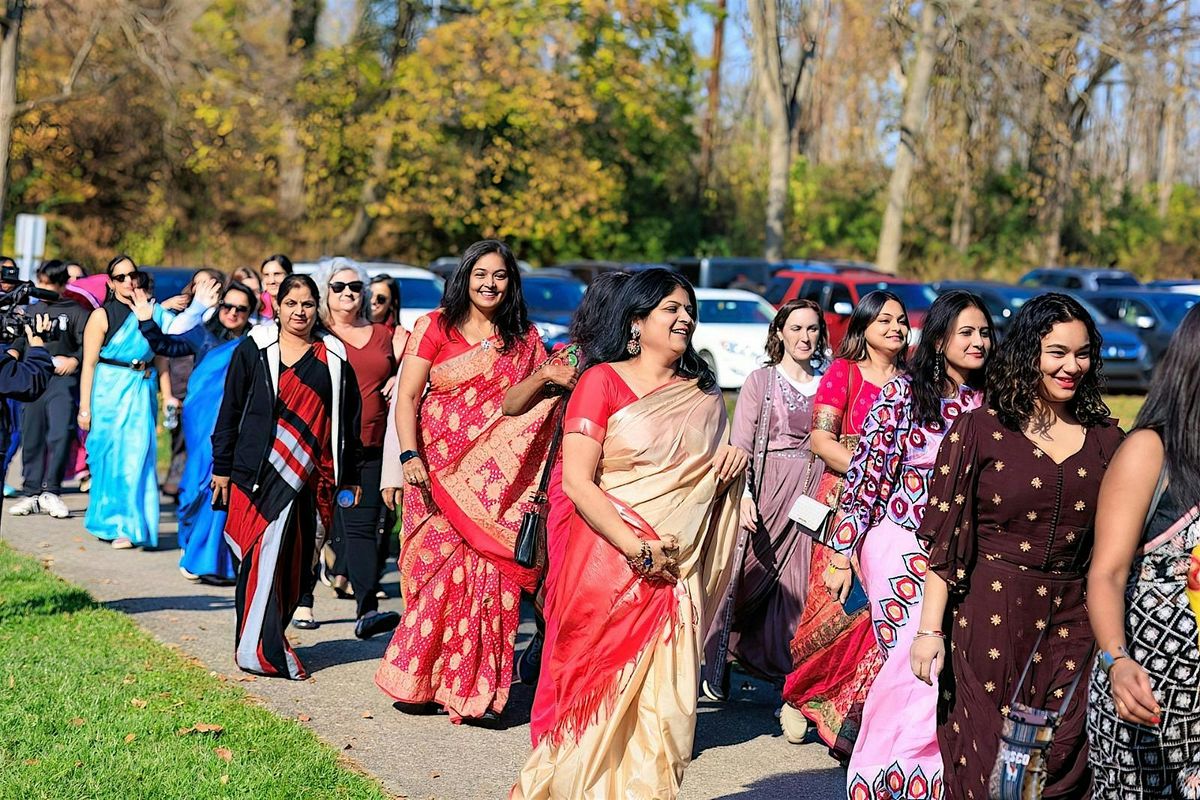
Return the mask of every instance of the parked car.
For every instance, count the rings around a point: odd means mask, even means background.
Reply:
[[[1200,301],[1200,296],[1194,295],[1149,290],[1133,291],[1110,291],[1088,293],[1087,297],[1109,317],[1132,326],[1139,331],[1143,340],[1149,346],[1152,361],[1156,363],[1166,349],[1174,332],[1190,308]]]
[[[749,373],[764,363],[767,332],[776,310],[760,296],[744,290],[696,288],[698,322],[693,338],[693,346],[713,370],[721,389],[740,389]]]
[[[1126,287],[1140,288],[1141,284],[1136,277],[1127,271],[1109,268],[1079,267],[1053,267],[1035,269],[1025,274],[1019,281],[1020,286],[1040,286],[1079,291],[1101,291],[1113,288]]]
[[[1104,372],[1109,388],[1144,391],[1148,388],[1153,366],[1149,349],[1134,330],[1123,323],[1111,320],[1102,310],[1083,297],[1074,295],[1093,317],[1103,341]],[[982,281],[943,281],[934,285],[939,294],[954,289],[964,289],[980,296],[991,315],[995,326],[994,342],[1002,342],[1014,315],[1030,298],[1054,290],[1038,287],[1017,287]]]
[[[669,261],[669,266],[684,275],[697,288],[725,288],[747,290],[762,295],[773,275],[788,266],[785,262],[771,262],[761,258],[727,257],[704,257],[700,258],[677,258]]]
[[[581,302],[586,290],[586,284],[572,277],[542,276],[543,269],[530,273],[522,276],[522,289],[526,302],[530,319],[534,322],[548,350],[567,342],[567,336],[572,316]]]
[[[153,266],[149,267],[138,266],[139,271],[146,273],[150,276],[153,282],[153,292],[155,300],[161,302],[180,294],[187,287],[198,268]]]
[[[1145,284],[1146,288],[1176,293],[1189,294],[1196,294],[1200,295],[1200,280],[1176,279],[1169,279],[1165,280],[1156,280]]]
[[[891,291],[900,297],[907,309],[910,327],[910,345],[916,345],[928,310],[937,294],[930,286],[913,280],[872,272],[849,271],[832,274],[792,271],[779,272],[772,280],[765,299],[777,308],[791,300],[800,298],[813,300],[821,306],[829,332],[830,344],[835,350],[845,335],[851,314],[861,297],[873,291],[883,289]]]
[[[400,286],[401,300],[400,320],[403,326],[410,330],[420,316],[440,307],[444,288],[444,280],[427,270],[396,262],[356,261],[372,277],[385,274],[395,279]],[[294,271],[303,274],[313,274],[323,262],[302,262],[294,265]]]
[[[586,284],[590,284],[599,274],[616,271],[621,272],[634,272],[654,268],[672,268],[670,264],[651,262],[624,262],[597,260],[577,260],[554,265],[552,269],[565,271]]]
[[[428,270],[436,275],[444,281],[448,280],[460,263],[460,258],[456,256],[444,256],[434,259],[428,266]],[[518,260],[518,268],[523,274],[529,272],[534,268],[527,262],[522,260]]]

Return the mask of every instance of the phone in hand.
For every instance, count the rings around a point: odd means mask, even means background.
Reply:
[[[843,611],[848,616],[852,615],[865,608],[868,603],[868,597],[863,586],[857,575],[855,575],[853,581],[851,589],[843,603]]]

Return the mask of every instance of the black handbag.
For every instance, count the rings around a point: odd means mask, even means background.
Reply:
[[[523,568],[531,568],[536,565],[538,558],[539,543],[542,537],[548,500],[547,492],[551,475],[556,459],[562,436],[563,414],[559,413],[538,488],[532,500],[533,508],[524,513],[520,530],[514,545],[514,561]]]

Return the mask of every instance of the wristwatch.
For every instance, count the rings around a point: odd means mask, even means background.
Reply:
[[[406,450],[399,455],[399,460],[402,465],[413,459],[420,458],[420,454],[414,450]]]
[[[1115,654],[1102,650],[1098,652],[1097,657],[1099,664],[1107,676],[1115,662],[1123,658],[1130,658],[1124,646],[1116,648]]]

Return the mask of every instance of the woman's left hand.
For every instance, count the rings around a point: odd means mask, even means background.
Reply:
[[[397,376],[393,374],[384,385],[381,391],[384,398],[390,402],[392,398],[397,380]]]
[[[718,482],[723,485],[727,483],[745,471],[748,464],[749,456],[742,448],[729,444],[720,446],[712,461],[712,466],[715,471]]]

